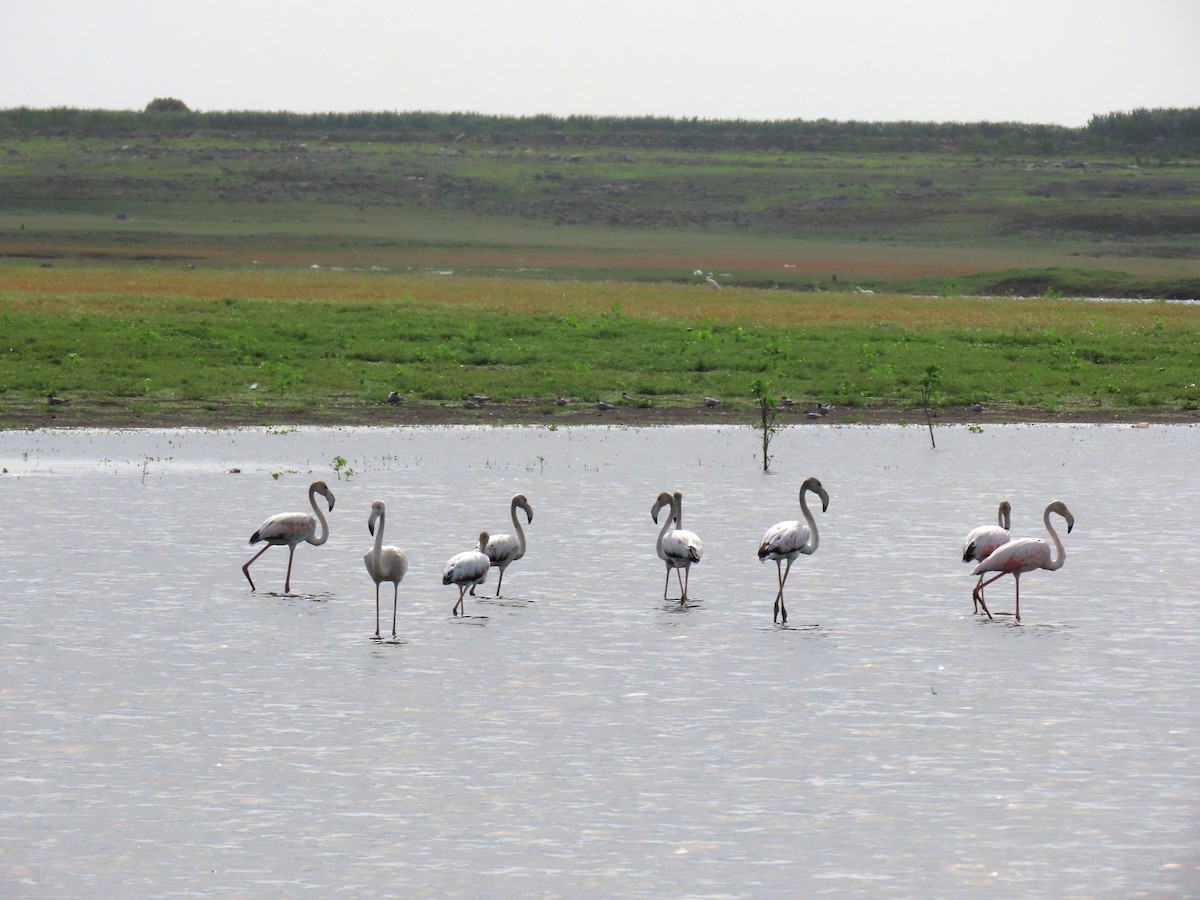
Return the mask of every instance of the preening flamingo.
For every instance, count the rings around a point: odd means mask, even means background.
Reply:
[[[790,520],[777,523],[766,532],[759,546],[758,555],[760,562],[770,558],[777,563],[778,591],[775,599],[773,620],[778,622],[782,613],[782,624],[786,625],[787,615],[783,592],[792,562],[801,554],[810,555],[815,553],[819,545],[819,534],[815,520],[807,504],[805,494],[810,491],[821,497],[823,513],[827,510],[830,498],[817,477],[810,477],[802,483],[799,493],[799,501],[805,522]],[[781,569],[780,562],[787,559],[787,569]]]
[[[383,546],[383,535],[385,523],[385,503],[381,500],[375,500],[372,504],[368,524],[369,531],[375,538],[374,546],[363,558],[367,571],[375,584],[376,602],[376,628],[375,637],[380,637],[379,612],[379,588],[382,581],[391,581],[394,586],[393,623],[392,636],[396,637],[396,618],[398,595],[398,586],[404,577],[408,567],[407,554],[396,546]]]
[[[712,289],[717,290],[721,290],[721,286],[715,279],[712,272],[708,272],[706,278],[706,284]]]
[[[315,515],[302,512],[277,514],[267,519],[250,538],[249,542],[252,546],[260,541],[267,541],[266,546],[252,557],[243,567],[243,572],[250,584],[252,591],[256,589],[249,572],[249,566],[270,547],[288,545],[289,556],[285,586],[285,593],[290,592],[290,578],[295,547],[303,541],[319,546],[327,541],[329,534],[327,521],[316,503],[315,496],[318,492],[327,499],[329,512],[334,508],[335,497],[323,480],[311,483],[308,493],[309,501]],[[321,531],[319,535],[315,534],[319,521]]]
[[[1011,505],[1006,499],[999,503],[997,525],[988,525],[975,528],[964,538],[962,562],[980,562],[987,558],[997,548],[1010,541],[1010,521]],[[974,614],[979,611],[979,602],[975,600],[973,591]],[[984,580],[981,575],[976,587]]]
[[[1065,562],[1065,549],[1050,521],[1050,514],[1054,512],[1066,520],[1068,534],[1073,529],[1074,517],[1062,501],[1054,501],[1047,506],[1043,515],[1043,520],[1054,547],[1054,553],[1045,539],[1027,538],[1010,541],[999,547],[973,569],[973,574],[982,576],[985,572],[996,572],[1000,573],[985,581],[981,581],[974,590],[973,595],[991,619],[991,615],[983,601],[982,588],[1007,574],[1012,574],[1016,583],[1016,603],[1015,620],[1020,623],[1019,594],[1019,579],[1021,574],[1038,569],[1059,570]]]
[[[460,593],[457,601],[452,610],[452,615],[465,615],[464,597],[468,588],[485,583],[491,563],[484,551],[490,535],[485,531],[480,534],[477,548],[459,553],[450,558],[445,565],[443,576],[443,585],[455,584],[459,587]]]
[[[526,551],[526,538],[517,514],[518,507],[526,512],[527,523],[532,523],[532,508],[523,494],[517,494],[511,499],[510,513],[516,535],[503,534],[491,536],[484,547],[484,553],[489,558],[491,566],[499,569],[499,579],[497,585],[496,597],[500,596],[503,577],[508,565],[522,558]],[[474,587],[470,591],[474,596]]]
[[[681,603],[686,602],[690,565],[701,561],[703,550],[702,543],[697,535],[681,528],[682,493],[661,492],[652,508],[652,518],[656,525],[659,511],[665,506],[670,506],[671,510],[659,533],[656,548],[657,555],[666,563],[666,580],[664,586],[664,600],[666,597],[670,573],[674,568],[681,587]],[[672,524],[677,526],[675,530],[670,530]],[[683,576],[678,575],[681,568],[684,572]]]

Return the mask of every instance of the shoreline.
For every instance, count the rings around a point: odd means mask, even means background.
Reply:
[[[465,409],[459,404],[405,401],[397,404],[334,402],[302,409],[277,406],[205,402],[140,402],[135,406],[109,401],[69,400],[58,405],[10,402],[0,405],[0,428],[8,430],[111,428],[221,428],[287,426],[452,426],[456,425],[545,426],[620,425],[638,427],[709,424],[760,427],[756,408],[710,409],[703,406],[660,406],[618,405],[602,412],[589,403],[573,403],[561,408],[547,402],[484,403],[480,409]],[[930,413],[934,425],[1067,424],[1200,424],[1200,410],[1149,408],[1083,408],[1059,410],[996,405],[975,413],[970,407],[940,407]],[[870,425],[926,425],[923,409],[889,404],[876,404],[857,407],[836,407],[822,418],[807,418],[808,407],[796,406],[778,413],[775,426]]]

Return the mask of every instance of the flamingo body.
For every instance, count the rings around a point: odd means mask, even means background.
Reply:
[[[809,492],[815,493],[822,499],[822,511],[827,511],[829,496],[817,478],[811,477],[803,482],[799,494],[799,500],[805,521],[789,520],[777,523],[765,533],[758,549],[759,561],[773,560],[777,563],[778,590],[774,605],[774,621],[778,622],[782,613],[782,624],[786,625],[787,613],[783,595],[784,588],[792,563],[801,555],[813,555],[819,547],[819,535],[814,517],[808,507],[805,494]],[[785,559],[788,564],[785,570],[780,565]]]
[[[492,561],[483,553],[489,538],[488,532],[481,532],[478,545],[475,549],[459,553],[450,558],[445,565],[443,575],[443,585],[453,584],[459,587],[460,593],[457,601],[452,610],[452,615],[465,615],[464,596],[468,588],[485,583]]]
[[[510,512],[515,534],[503,534],[491,536],[482,551],[488,557],[491,566],[499,569],[496,597],[500,596],[504,573],[507,567],[524,556],[527,548],[525,535],[517,514],[518,507],[525,511],[528,523],[532,523],[532,508],[523,494],[517,494],[511,499]]]
[[[998,508],[998,517],[996,525],[979,526],[968,533],[963,542],[963,562],[981,562],[997,549],[1011,540],[1010,529],[1011,505],[1008,500],[1002,500]],[[974,601],[974,613],[979,611],[979,601]],[[978,582],[984,580],[981,575]]]
[[[313,513],[298,512],[277,514],[268,518],[250,538],[249,543],[253,545],[265,540],[266,545],[243,565],[243,572],[250,584],[252,591],[256,589],[249,572],[249,566],[271,546],[289,546],[289,557],[285,585],[285,593],[290,592],[290,578],[295,548],[299,543],[306,542],[318,546],[326,542],[329,534],[327,521],[316,502],[315,495],[319,493],[327,499],[329,512],[334,508],[335,497],[323,480],[311,483],[308,494]],[[319,524],[320,534],[316,534]]]
[[[1039,569],[1055,571],[1062,567],[1066,559],[1065,549],[1050,521],[1050,514],[1055,513],[1066,520],[1068,534],[1073,529],[1074,517],[1062,501],[1054,501],[1045,508],[1043,520],[1050,537],[1050,542],[1037,538],[1026,538],[1009,541],[998,548],[975,566],[973,574],[981,576],[989,572],[999,573],[985,581],[981,580],[974,590],[973,595],[991,618],[982,598],[982,588],[1007,574],[1013,575],[1015,583],[1015,620],[1020,623],[1019,594],[1019,575]]]
[[[383,536],[385,521],[385,503],[381,500],[375,500],[372,504],[368,525],[369,532],[375,537],[374,547],[363,556],[365,566],[375,585],[376,613],[376,637],[380,637],[379,614],[379,589],[382,582],[391,582],[394,586],[393,623],[392,636],[396,637],[396,617],[398,597],[398,587],[407,572],[408,560],[406,553],[396,546],[383,546]]]
[[[681,587],[681,604],[687,600],[687,590],[691,564],[701,562],[703,551],[702,542],[696,534],[678,527],[672,530],[671,525],[681,526],[682,513],[682,492],[668,493],[663,491],[652,508],[652,519],[657,523],[657,516],[663,506],[671,506],[671,512],[660,531],[655,550],[666,566],[666,581],[664,585],[664,600],[666,596],[671,570],[675,571]]]

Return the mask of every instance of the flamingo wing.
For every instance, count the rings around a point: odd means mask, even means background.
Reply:
[[[991,553],[1011,540],[1010,533],[996,524],[977,528],[971,531],[964,540],[963,547],[963,562],[981,561],[987,558]]]
[[[490,561],[491,565],[507,564],[520,558],[521,552],[519,540],[513,535],[502,534],[490,537],[484,549],[484,553]]]
[[[995,550],[974,567],[972,574],[980,575],[990,571],[1012,573],[1025,573],[1043,567],[1050,562],[1051,555],[1048,544],[1044,540],[1035,538],[1025,538],[1007,542]]]
[[[298,543],[315,533],[317,525],[315,517],[309,513],[296,512],[276,514],[267,519],[251,537],[250,542],[252,544],[262,541],[279,544]]]
[[[446,564],[443,575],[443,584],[482,584],[486,579],[491,563],[487,556],[478,550],[470,550],[455,555]]]
[[[777,560],[798,554],[810,539],[810,531],[806,523],[795,520],[790,520],[777,523],[766,532],[758,549],[758,557],[762,560],[769,558]]]
[[[668,561],[675,565],[695,562],[699,563],[703,553],[702,542],[696,534],[685,530],[674,530],[663,538],[663,550]]]

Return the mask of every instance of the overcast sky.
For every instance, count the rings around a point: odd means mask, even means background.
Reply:
[[[176,97],[197,110],[386,111],[429,110],[513,114],[657,115],[707,118],[977,121],[982,120],[1085,124],[1093,113],[1161,106],[1200,106],[1200,0],[629,0],[186,0],[12,0],[0,24],[0,106],[142,109],[153,97]]]

